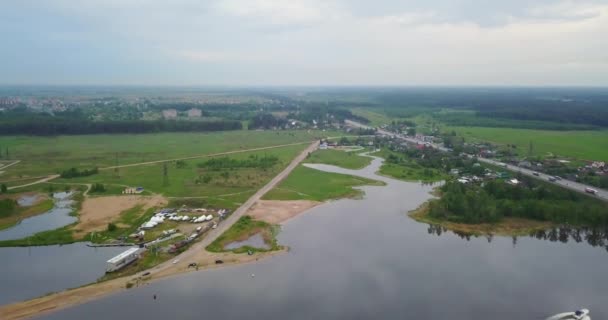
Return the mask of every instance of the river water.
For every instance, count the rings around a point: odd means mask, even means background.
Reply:
[[[555,313],[585,307],[590,309],[594,319],[608,319],[608,282],[605,278],[608,254],[602,246],[591,247],[586,241],[548,241],[531,237],[523,237],[514,241],[511,237],[477,238],[464,238],[412,220],[405,214],[430,198],[431,186],[404,182],[378,177],[373,174],[381,162],[375,159],[371,166],[355,173],[387,181],[387,186],[363,187],[366,194],[363,200],[343,199],[319,206],[287,222],[279,235],[279,243],[290,246],[288,253],[254,263],[190,273],[119,293],[108,297],[46,316],[41,319],[196,319],[207,318],[232,319],[540,319]],[[314,165],[318,169],[348,173],[353,171],[322,165]]]
[[[0,248],[0,305],[32,298],[44,295],[48,293],[78,286],[93,282],[105,274],[106,261],[127,248],[88,248],[84,242],[61,246],[19,247]]]
[[[41,231],[52,230],[65,226],[77,221],[76,217],[69,215],[72,211],[72,206],[73,202],[70,198],[72,194],[70,193],[61,192],[53,194],[54,206],[51,210],[39,215],[24,219],[18,224],[10,228],[0,231],[0,240],[9,240],[25,238]],[[31,198],[24,199],[26,204],[31,202]]]

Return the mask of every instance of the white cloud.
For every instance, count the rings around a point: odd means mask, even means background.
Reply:
[[[336,4],[330,0],[323,1],[311,0],[230,0],[220,0],[215,4],[218,12],[239,17],[254,19],[259,22],[277,25],[308,24],[323,22],[322,21],[338,14],[338,10],[335,5]]]
[[[93,57],[101,49],[105,55],[140,70],[168,75],[157,82],[177,79],[192,84],[381,84],[608,84],[608,42],[604,38],[608,31],[608,4],[596,1],[592,3],[575,1],[545,2],[530,1],[527,6],[506,12],[492,11],[486,15],[505,15],[507,23],[485,27],[474,20],[452,19],[446,15],[445,8],[408,8],[376,14],[354,14],[347,0],[220,0],[212,1],[180,0],[169,3],[159,0],[139,1],[135,0],[87,1],[78,4],[67,0],[58,0],[41,3],[30,0],[30,5],[22,12],[24,24],[21,29],[32,27],[30,37],[14,37],[15,41],[3,48],[3,52],[19,58],[21,44],[31,38],[43,45],[60,46],[56,43],[78,43],[84,47],[69,51],[71,56],[88,55]],[[36,10],[49,12],[47,20],[61,22],[62,31],[78,30],[61,34],[60,41],[49,44],[57,31],[38,20],[29,18],[28,14]],[[127,79],[137,79],[137,72],[116,67],[107,59],[105,64],[100,63],[100,83],[107,74],[130,72]],[[59,55],[53,56],[55,50],[46,50],[45,54],[63,66],[70,66],[72,61]],[[27,68],[20,59],[9,60],[0,51],[0,57],[18,70]],[[44,76],[32,68],[33,80]],[[3,34],[0,20],[0,34],[6,42],[12,36]],[[79,77],[94,77],[95,73],[89,70]],[[1,74],[0,82],[10,80],[10,75]],[[378,0],[369,5],[382,6],[384,2]]]

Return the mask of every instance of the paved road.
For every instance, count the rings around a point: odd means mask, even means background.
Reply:
[[[261,197],[272,189],[291,173],[298,165],[301,162],[307,157],[308,153],[314,151],[318,146],[319,142],[315,141],[293,160],[283,171],[273,178],[270,182],[260,189],[242,205],[219,224],[217,228],[209,231],[202,240],[192,245],[192,247],[175,258],[181,261],[188,261],[192,256],[196,255],[198,251],[203,250],[214,241],[222,234],[226,231],[246,213],[254,203],[261,199]],[[163,263],[150,270],[151,272],[156,273],[160,272],[174,266],[171,260]]]
[[[608,191],[591,186],[563,179],[552,183],[574,191],[579,192],[608,202]],[[532,173],[535,171],[512,165],[508,165],[504,167],[504,163],[490,159],[484,158],[478,158],[479,161],[485,163],[503,167],[508,170],[515,172],[519,172],[527,176],[541,180],[548,181],[549,175],[541,173],[537,176]],[[399,134],[392,133],[384,130],[378,129],[377,132],[389,136],[407,141],[413,143],[425,143],[416,139]],[[361,128],[372,128],[350,120],[345,121],[350,125]],[[443,151],[448,151],[448,149],[431,143],[426,144],[436,149]],[[586,188],[591,188],[597,190],[597,195],[592,195],[585,191]]]
[[[574,191],[580,192],[599,199],[606,201],[608,201],[608,191],[597,188],[568,180],[562,179],[552,183]],[[538,173],[538,176],[534,175],[534,171],[520,167],[511,165],[508,165],[504,168],[511,171],[518,172],[524,175],[538,179],[548,181],[550,175],[542,173]],[[500,166],[504,166],[505,164],[501,162],[489,159],[483,158],[478,158],[478,161],[493,165]],[[591,188],[597,190],[597,195],[592,195],[584,191],[587,188]]]

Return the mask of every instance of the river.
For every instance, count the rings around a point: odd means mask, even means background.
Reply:
[[[371,166],[355,174],[384,180],[388,185],[363,187],[366,194],[362,200],[346,199],[335,201],[316,207],[284,224],[277,240],[291,249],[288,253],[254,263],[190,273],[166,279],[42,317],[42,319],[192,319],[209,318],[234,319],[540,319],[549,315],[582,307],[589,308],[594,319],[608,319],[608,282],[604,279],[608,255],[602,246],[591,247],[586,241],[550,241],[524,236],[516,241],[509,237],[475,238],[467,239],[411,220],[406,213],[430,198],[431,186],[398,181],[373,175],[381,160],[374,160]],[[322,165],[313,165],[319,169],[349,173],[353,171]]]

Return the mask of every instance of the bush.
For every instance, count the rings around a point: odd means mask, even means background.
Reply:
[[[107,231],[110,232],[116,231],[117,230],[117,226],[113,223],[109,223],[107,227]]]

